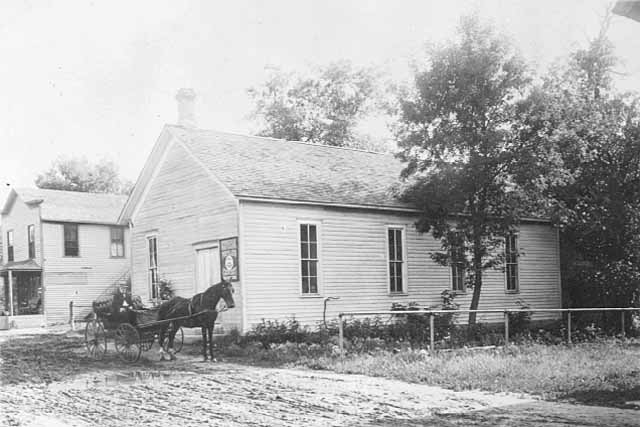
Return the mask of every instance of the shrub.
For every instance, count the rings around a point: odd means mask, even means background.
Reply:
[[[516,305],[518,305],[520,311],[516,312],[508,312],[509,326],[510,331],[514,334],[519,334],[524,333],[529,331],[531,320],[531,315],[530,306],[523,300],[520,299],[516,301]]]

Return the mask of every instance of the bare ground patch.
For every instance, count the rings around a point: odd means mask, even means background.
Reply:
[[[81,340],[76,336],[46,336],[42,335],[0,342],[1,359],[0,422],[9,425],[97,425],[112,426],[165,425],[169,426],[212,425],[294,426],[395,425],[524,425],[639,425],[640,411],[544,402],[525,396],[469,391],[456,392],[436,387],[368,376],[339,374],[323,371],[269,368],[224,362],[204,363],[193,353],[182,354],[178,362],[161,362],[146,360],[128,367],[111,352],[103,362],[92,361],[83,354]],[[155,360],[158,356],[154,352],[146,354]]]

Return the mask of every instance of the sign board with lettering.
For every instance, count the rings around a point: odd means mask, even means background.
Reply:
[[[238,254],[238,238],[236,237],[220,240],[220,253],[221,271],[222,279],[231,282],[239,281]]]

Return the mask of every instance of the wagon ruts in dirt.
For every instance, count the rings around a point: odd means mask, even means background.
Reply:
[[[135,304],[126,304],[124,295],[116,292],[110,300],[94,302],[92,315],[85,328],[85,343],[88,354],[96,360],[101,360],[106,354],[108,340],[113,339],[116,351],[123,360],[132,363],[138,361],[142,352],[150,350],[157,339],[162,355],[169,352],[171,360],[183,348],[184,334],[182,327],[202,327],[203,353],[207,360],[206,349],[208,340],[212,361],[213,351],[211,341],[212,330],[218,313],[235,306],[232,296],[233,288],[229,282],[223,281],[188,299],[181,297],[175,297],[154,308],[134,308]],[[222,308],[217,306],[223,300]]]

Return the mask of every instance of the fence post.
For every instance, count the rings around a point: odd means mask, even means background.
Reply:
[[[75,330],[74,318],[73,313],[73,301],[72,299],[69,303],[69,322],[71,329],[71,330]]]
[[[621,312],[621,332],[622,338],[625,338],[625,312],[623,309]]]
[[[509,344],[509,314],[508,310],[505,310],[504,313],[505,336],[505,346],[508,346]]]
[[[343,317],[341,312],[339,315],[339,344],[340,356],[343,357],[344,353],[344,336]]]
[[[435,317],[433,313],[429,313],[430,329],[430,351],[433,352],[435,351]]]
[[[570,344],[572,343],[571,332],[571,312],[569,309],[567,312],[567,330],[567,336],[568,344]]]

